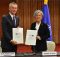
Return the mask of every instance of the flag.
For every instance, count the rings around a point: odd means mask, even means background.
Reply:
[[[44,15],[42,21],[47,24],[50,31],[50,36],[47,41],[52,41],[52,32],[50,20],[50,15],[48,5],[48,0],[44,0],[44,4],[42,10]]]

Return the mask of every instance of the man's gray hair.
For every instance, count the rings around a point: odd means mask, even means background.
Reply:
[[[43,16],[43,12],[40,10],[36,10],[33,15],[34,17],[39,13],[41,13]]]
[[[12,3],[9,3],[9,7],[13,6],[11,5],[16,5],[18,4],[14,2],[10,2]]]

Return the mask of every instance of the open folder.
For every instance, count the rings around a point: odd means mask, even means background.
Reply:
[[[24,43],[23,42],[23,28],[14,28],[12,29],[13,37],[13,41],[14,39],[17,43],[18,44]]]
[[[26,37],[26,39],[25,44],[28,45],[36,45],[36,42],[37,30],[27,30]]]

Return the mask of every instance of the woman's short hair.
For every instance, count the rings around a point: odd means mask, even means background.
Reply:
[[[40,10],[36,10],[33,15],[34,17],[40,12],[43,16],[43,12]]]

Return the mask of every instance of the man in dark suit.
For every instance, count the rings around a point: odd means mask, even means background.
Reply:
[[[46,24],[42,22],[41,21],[43,16],[43,12],[40,10],[36,10],[34,13],[34,17],[36,22],[32,23],[31,28],[31,30],[37,30],[36,45],[37,46],[32,46],[32,50],[35,52],[37,52],[46,51],[47,49],[47,45],[46,41],[50,36],[50,34],[47,24]]]
[[[1,42],[2,52],[16,52],[16,48],[17,50],[16,46],[17,42],[13,40],[12,39],[12,28],[17,28],[19,25],[19,18],[15,15],[17,11],[17,7],[18,7],[16,3],[14,2],[13,2],[9,4],[9,14],[6,15],[2,17],[2,26],[3,36]]]

